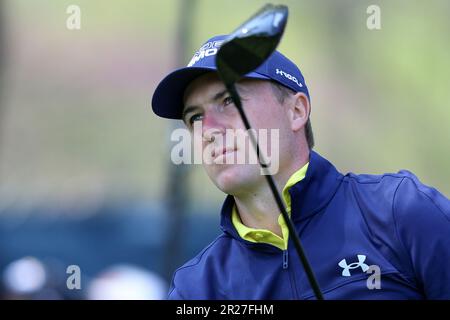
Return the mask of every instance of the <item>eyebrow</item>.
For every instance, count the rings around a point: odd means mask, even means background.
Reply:
[[[191,105],[193,106],[188,106],[183,110],[182,115],[182,120],[186,123],[185,118],[187,114],[201,108],[199,106]],[[223,90],[218,92],[214,95],[210,101],[214,102],[220,99],[229,92],[225,89]]]

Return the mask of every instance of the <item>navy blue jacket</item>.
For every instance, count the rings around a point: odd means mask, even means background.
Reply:
[[[340,174],[334,166],[315,152],[311,152],[309,165],[305,178],[290,188],[292,218],[325,299],[450,299],[450,201],[435,189],[424,185],[411,172],[403,171],[395,174],[371,175]],[[174,275],[169,295],[169,299],[315,299],[291,239],[286,252],[268,244],[251,243],[241,238],[232,224],[231,213],[234,203],[233,197],[228,195],[223,206],[221,216],[221,226],[223,233],[195,257],[177,270]]]

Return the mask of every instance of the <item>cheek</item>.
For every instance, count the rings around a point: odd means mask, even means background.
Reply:
[[[271,158],[273,157],[277,157],[279,162],[283,162],[282,158],[288,155],[293,146],[292,145],[295,141],[294,135],[291,129],[291,125],[288,116],[282,106],[276,105],[272,105],[271,108],[267,108],[267,112],[261,112],[255,115],[254,128],[267,129],[265,142],[266,144],[264,147],[264,140],[260,140],[260,148],[265,151],[267,156]]]
[[[251,111],[252,124],[256,128],[265,128],[269,129],[274,128],[279,128],[286,127],[288,120],[286,113],[284,108],[274,102],[270,101],[271,97],[267,97],[264,100],[262,96],[262,99],[258,99],[258,101],[249,108]]]

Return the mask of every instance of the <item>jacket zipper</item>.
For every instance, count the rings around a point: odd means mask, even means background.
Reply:
[[[288,250],[284,250],[283,253],[283,269],[288,269]]]

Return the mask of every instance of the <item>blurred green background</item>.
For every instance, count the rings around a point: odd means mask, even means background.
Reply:
[[[211,36],[230,32],[263,5],[266,1],[209,0],[127,1],[3,0],[0,5],[1,48],[0,127],[0,215],[8,213],[8,208],[32,208],[43,205],[66,209],[46,211],[42,210],[37,214],[84,215],[97,212],[78,208],[95,208],[109,203],[144,202],[160,206],[158,210],[148,210],[148,214],[161,213],[171,188],[170,133],[176,122],[159,118],[152,113],[150,103],[155,86],[169,72],[186,64],[196,49]],[[279,49],[298,64],[305,77],[312,99],[312,122],[317,151],[328,159],[342,172],[369,173],[378,174],[406,169],[415,173],[423,183],[433,186],[446,195],[450,196],[450,18],[450,0],[410,1],[320,0],[316,1],[272,1],[288,5],[291,14]],[[213,186],[200,166],[186,166],[178,177],[185,177],[186,206],[193,212],[201,212],[217,217],[224,195]],[[67,7],[74,4],[81,8],[81,30],[66,29]],[[366,25],[368,6],[373,4],[381,7],[381,30],[369,30]],[[191,11],[188,33],[183,39],[187,46],[186,52],[180,52],[179,24],[190,5]]]

